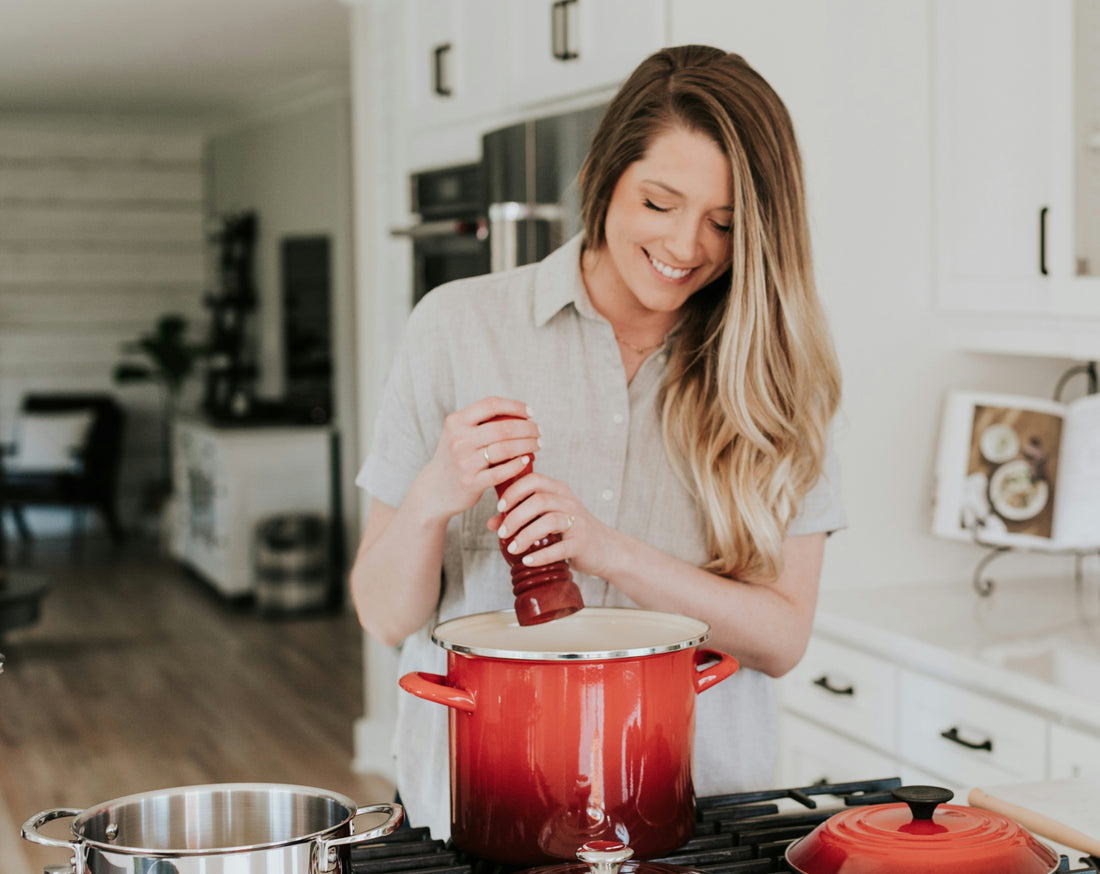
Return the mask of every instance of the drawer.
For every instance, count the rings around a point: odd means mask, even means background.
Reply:
[[[781,689],[784,705],[789,709],[889,753],[896,751],[897,667],[868,655],[820,637],[813,637],[802,660],[782,681]]]
[[[808,786],[818,783],[857,782],[893,776],[899,774],[899,764],[891,757],[870,749],[865,745],[802,718],[788,711],[781,714],[779,723],[780,741],[777,775],[780,786]]]
[[[900,752],[903,759],[960,785],[983,786],[1018,780],[1033,781],[1046,779],[1047,727],[1045,720],[1037,715],[921,674],[901,670]]]

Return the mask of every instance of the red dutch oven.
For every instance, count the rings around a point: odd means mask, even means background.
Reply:
[[[593,840],[628,843],[639,858],[652,858],[682,845],[693,833],[695,808],[691,769],[696,695],[736,672],[739,663],[728,654],[698,648],[710,635],[708,624],[685,616],[633,609],[588,607],[573,615],[544,624],[520,626],[513,610],[473,615],[444,622],[433,630],[432,640],[448,652],[448,675],[414,672],[401,677],[400,684],[408,693],[449,707],[452,837],[456,846],[485,859],[512,865],[529,865],[574,858],[577,848]]]
[[[849,808],[818,825],[811,833],[787,847],[786,859],[794,870],[803,874],[995,874],[1049,874],[1058,870],[1061,858],[1015,822],[999,814],[977,808],[945,804],[954,796],[950,790],[929,786],[907,786],[892,792],[901,803]]]

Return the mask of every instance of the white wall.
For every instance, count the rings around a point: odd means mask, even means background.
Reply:
[[[346,89],[338,88],[268,117],[246,121],[211,138],[207,145],[209,173],[209,212],[214,215],[255,209],[258,219],[255,271],[260,303],[254,317],[258,332],[260,379],[257,388],[259,396],[278,399],[284,391],[282,333],[280,243],[287,236],[328,235],[332,244],[332,307],[335,377],[335,426],[341,435],[344,509],[347,536],[354,545],[358,536],[358,496],[349,484],[359,460],[355,369],[354,296],[352,289],[352,202],[350,186],[350,109]]]
[[[161,476],[160,394],[152,384],[114,385],[112,373],[124,343],[152,330],[158,317],[171,311],[190,318],[197,339],[206,332],[201,300],[204,279],[202,139],[193,124],[124,117],[77,117],[0,113],[0,439],[10,440],[20,400],[26,392],[102,392],[115,394],[127,413],[120,487],[120,509],[125,527],[134,524],[144,487]],[[35,535],[68,533],[69,512],[34,508],[27,519]]]
[[[843,370],[844,392],[839,434],[849,528],[829,542],[823,581],[825,587],[885,586],[936,580],[967,580],[984,550],[929,535],[934,455],[943,393],[952,386],[1048,396],[1071,361],[967,354],[948,343],[943,317],[934,310],[930,3],[926,0],[892,0],[888,4],[855,0],[776,0],[767,4],[744,0],[716,4],[707,0],[677,0],[672,4],[674,42],[706,42],[739,52],[767,78],[786,103],[797,127],[807,175],[818,286],[829,313]],[[1003,557],[992,569],[1003,578],[1060,571],[1067,560],[1030,556]]]

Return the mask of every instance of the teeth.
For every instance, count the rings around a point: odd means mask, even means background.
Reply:
[[[655,269],[670,279],[679,279],[685,277],[691,272],[691,268],[679,269],[674,268],[650,256],[650,260]]]

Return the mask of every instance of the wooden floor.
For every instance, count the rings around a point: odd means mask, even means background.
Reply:
[[[19,837],[20,823],[40,810],[56,807],[84,809],[127,794],[199,783],[247,781],[294,783],[340,792],[362,805],[391,799],[394,787],[381,777],[351,772],[353,723],[362,713],[361,631],[352,612],[313,618],[265,619],[244,608],[226,606],[207,588],[143,542],[131,543],[116,557],[107,544],[90,540],[77,560],[65,544],[36,544],[32,555],[11,556],[12,570],[46,574],[51,586],[38,624],[9,633],[0,643],[7,660],[0,682],[0,873],[39,874],[45,865],[66,863],[67,851],[40,847]],[[65,835],[68,819],[45,829],[49,835]]]

